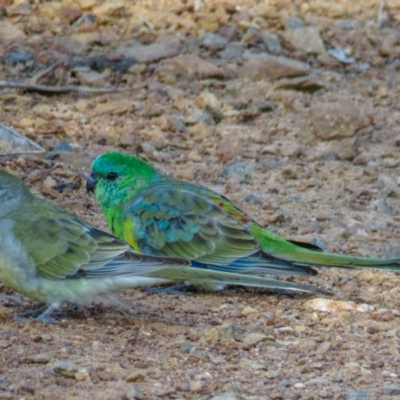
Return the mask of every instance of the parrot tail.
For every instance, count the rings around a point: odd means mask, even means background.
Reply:
[[[270,256],[274,257],[281,260],[287,261],[298,267],[315,267],[319,266],[348,269],[355,268],[369,268],[400,271],[400,258],[371,258],[343,255],[330,253],[326,253],[309,249],[287,241],[280,237],[257,225],[252,226],[254,236],[255,236],[263,252]]]
[[[291,258],[293,263],[298,266],[305,266],[309,267],[314,266],[320,266],[338,268],[346,269],[359,268],[368,268],[388,270],[396,271],[400,271],[400,258],[395,258],[383,259],[377,258],[371,258],[352,256],[342,255],[330,253],[317,253],[310,251],[294,253]]]
[[[242,286],[264,288],[276,290],[277,289],[321,295],[332,297],[333,293],[316,288],[312,286],[289,281],[242,274],[189,267],[190,268],[168,268],[160,270],[147,274],[147,276],[155,276],[158,278],[168,279],[175,282],[184,281],[198,287],[205,286],[213,286],[238,285]]]

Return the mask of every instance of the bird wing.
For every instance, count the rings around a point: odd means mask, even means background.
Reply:
[[[36,267],[38,274],[49,279],[57,279],[86,277],[90,278],[112,276],[124,274],[129,275],[140,275],[168,267],[182,267],[188,265],[186,261],[174,258],[147,256],[133,252],[129,245],[111,235],[100,231],[74,216],[62,210],[40,200],[38,205],[33,206],[28,217],[24,219],[24,224],[16,224],[14,228],[15,235],[23,243],[28,255]]]
[[[243,223],[228,209],[218,202],[217,198],[212,198],[206,194],[198,193],[184,187],[175,188],[170,183],[159,183],[142,190],[124,210],[123,236],[130,244],[131,240],[138,243],[141,250],[148,253],[182,257],[207,264],[220,265],[227,265],[241,258],[249,256],[259,251],[259,245]],[[211,192],[213,197],[217,197],[216,193]],[[227,201],[221,197],[221,202]]]

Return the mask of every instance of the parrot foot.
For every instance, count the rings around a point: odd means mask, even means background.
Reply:
[[[158,288],[148,287],[143,287],[142,290],[152,294],[166,294],[177,295],[194,296],[194,293],[189,290],[187,290],[188,286],[185,282],[183,282],[170,286]]]
[[[15,307],[14,309],[19,312],[20,312],[26,316],[33,315],[37,315],[44,312],[46,309],[47,311],[48,306],[44,305],[42,306],[37,308],[31,309],[25,309],[22,307]]]
[[[12,318],[16,321],[21,322],[27,322],[36,321],[44,323],[51,324],[55,323],[58,321],[55,319],[50,317],[50,315],[54,312],[55,308],[51,306],[47,307],[45,305],[45,307],[41,307],[35,310],[41,312],[44,308],[44,311],[39,314],[38,316],[34,317],[23,317],[15,316]],[[28,310],[27,314],[33,313],[32,310]]]

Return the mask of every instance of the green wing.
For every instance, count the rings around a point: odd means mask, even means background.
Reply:
[[[35,266],[38,274],[49,279],[81,278],[79,277],[95,278],[125,274],[130,275],[139,275],[168,267],[180,267],[185,266],[189,263],[179,259],[160,258],[134,253],[129,245],[113,236],[98,230],[63,210],[41,201],[30,208],[30,215],[24,218],[24,223],[15,225],[14,232],[17,238],[23,243],[29,257]],[[19,218],[24,217],[20,213]]]
[[[258,252],[259,245],[243,223],[232,211],[236,209],[222,197],[204,188],[196,187],[197,191],[193,190],[193,184],[186,188],[182,182],[167,181],[160,182],[141,191],[124,211],[123,224],[123,235],[116,234],[129,242],[136,241],[140,249],[146,253],[176,256],[216,265],[225,265]],[[231,209],[225,206],[226,201]],[[114,233],[119,229],[113,229]],[[175,188],[174,184],[180,186]]]

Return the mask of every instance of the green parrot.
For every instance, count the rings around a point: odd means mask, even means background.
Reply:
[[[129,243],[133,248],[146,254],[181,257],[190,260],[192,267],[202,268],[247,276],[262,276],[267,274],[314,275],[318,272],[313,267],[319,266],[345,268],[355,267],[400,270],[400,258],[384,259],[357,257],[321,252],[302,244],[288,241],[272,233],[253,220],[223,196],[202,186],[180,180],[164,175],[143,160],[118,152],[107,152],[97,157],[92,164],[92,171],[87,181],[87,190],[93,192],[107,220],[108,225],[113,234]]]
[[[22,180],[0,169],[0,281],[9,287],[41,303],[45,303],[48,307],[37,319],[43,322],[54,322],[50,316],[54,309],[65,303],[86,304],[99,296],[130,288],[160,284],[181,282],[189,279],[201,285],[209,282],[232,283],[239,283],[242,279],[240,275],[190,267],[190,261],[177,257],[145,255],[138,252],[122,240],[99,230],[70,213],[34,196]],[[275,287],[313,293],[324,293],[315,288],[290,282],[256,277],[250,277],[245,284],[252,286]]]

